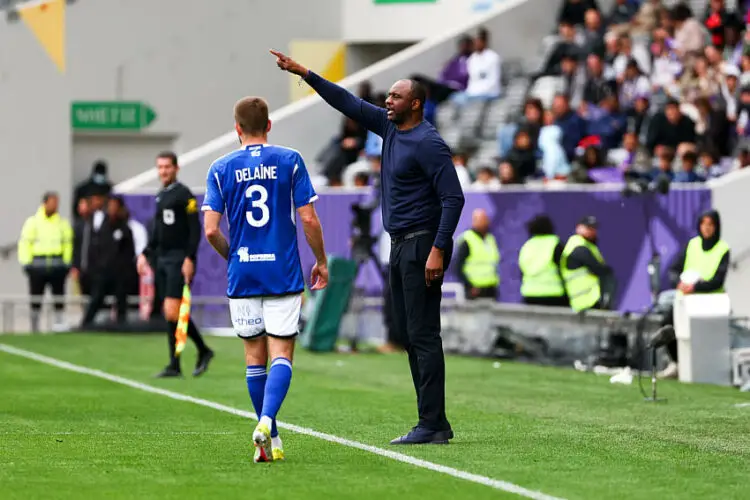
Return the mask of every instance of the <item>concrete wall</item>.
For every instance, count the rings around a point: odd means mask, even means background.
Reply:
[[[453,29],[414,45],[343,80],[341,84],[353,91],[361,81],[370,80],[376,89],[387,89],[396,80],[417,73],[435,76],[448,58],[455,52],[455,37],[481,23],[492,32],[492,47],[505,58],[517,58],[530,57],[537,53],[538,45],[531,42],[540,40],[552,30],[556,21],[555,16],[549,16],[549,0],[506,0],[501,6],[489,13],[463,25],[457,24]],[[269,140],[275,143],[289,145],[301,151],[308,163],[312,163],[314,158],[339,127],[341,115],[316,96],[311,96],[274,112],[271,117],[274,124]],[[186,153],[181,159],[182,168],[181,175],[184,182],[191,186],[204,186],[207,167],[213,159],[237,147],[235,134],[230,132],[199,148]],[[120,188],[131,192],[142,189],[152,191],[156,186],[155,176],[151,173],[146,173],[138,178],[123,184]]]
[[[263,94],[274,108],[289,102],[288,77],[276,69],[267,51],[271,46],[285,50],[292,38],[341,39],[341,0],[273,0],[213,0],[209,2],[187,2],[183,0],[81,0],[67,7],[67,74],[61,75],[23,22],[8,23],[3,16],[0,20],[0,184],[6,188],[3,200],[4,217],[0,219],[0,245],[16,240],[24,219],[35,210],[44,189],[56,189],[62,194],[62,207],[67,210],[72,186],[88,172],[90,164],[81,163],[73,173],[69,113],[70,101],[128,99],[148,102],[159,116],[148,131],[158,138],[178,134],[177,149],[191,149],[232,126],[231,108],[236,99],[246,94]],[[115,180],[125,179],[148,167],[139,161],[121,161],[123,152],[113,165],[123,165],[111,173]],[[5,277],[12,269],[12,263],[1,264],[0,293],[18,290],[18,283],[9,284]]]
[[[750,230],[748,230],[747,197],[750,190],[750,170],[743,170],[709,182],[712,193],[712,207],[720,212],[722,225],[722,237],[731,246],[731,256],[733,263],[728,275],[726,286],[732,305],[733,314],[743,316],[750,316]]]

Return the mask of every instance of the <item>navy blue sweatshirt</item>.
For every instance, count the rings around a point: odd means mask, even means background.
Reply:
[[[436,232],[434,246],[444,250],[450,245],[459,220],[464,203],[464,198],[449,149],[435,128],[426,121],[411,129],[403,131],[398,130],[395,124],[388,120],[386,110],[375,106],[355,96],[343,88],[310,71],[305,80],[327,103],[342,113],[383,138],[380,185],[382,202],[383,220],[386,230],[393,238],[424,229]]]

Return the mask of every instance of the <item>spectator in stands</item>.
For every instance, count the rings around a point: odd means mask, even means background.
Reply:
[[[680,81],[680,90],[681,98],[683,102],[695,103],[699,98],[704,97],[711,99],[718,97],[721,92],[721,84],[719,76],[713,68],[711,68],[706,57],[703,53],[691,54],[692,63],[692,67],[687,68]]]
[[[440,73],[439,82],[451,88],[456,91],[463,91],[467,88],[469,77],[467,62],[474,50],[474,41],[469,35],[464,35],[459,39],[457,54],[452,58],[448,62]]]
[[[647,47],[641,44],[635,44],[629,35],[622,35],[618,40],[618,54],[613,63],[613,70],[617,79],[622,78],[627,68],[628,64],[634,60],[642,74],[650,74],[651,70],[651,57]]]
[[[648,78],[644,75],[635,59],[629,59],[620,80],[619,91],[619,100],[620,106],[624,111],[629,112],[635,108],[635,104],[638,97],[649,96],[651,87]]]
[[[733,21],[725,27],[724,41],[725,41],[724,49],[722,55],[722,59],[731,65],[738,66],[740,65],[743,51],[743,43],[741,34],[742,30],[741,22],[737,19],[733,17]]]
[[[520,182],[524,182],[529,178],[536,174],[537,161],[536,152],[529,131],[525,129],[520,129],[515,137],[513,147],[508,153],[505,159],[512,165],[514,172],[514,178]]]
[[[503,185],[521,184],[523,182],[519,177],[515,169],[511,163],[507,160],[501,160],[498,166],[498,171],[500,184]]]
[[[562,59],[561,64],[562,87],[561,92],[567,96],[570,104],[570,108],[577,109],[583,101],[583,94],[587,80],[586,69],[579,63],[578,56],[573,54],[565,54]]]
[[[674,95],[677,93],[676,82],[676,77],[682,70],[682,65],[675,55],[670,51],[665,40],[659,40],[652,45],[653,54],[654,58],[652,67],[651,80],[652,89],[655,94],[663,96],[670,95]]]
[[[605,159],[600,140],[596,137],[587,137],[582,140],[578,149],[578,157],[573,164],[569,181],[576,183],[586,184],[594,182],[591,176],[591,171],[605,166]]]
[[[696,173],[698,156],[693,151],[689,151],[682,155],[680,169],[674,176],[673,181],[680,183],[689,183],[704,182],[704,178]]]
[[[700,156],[700,169],[706,179],[709,179],[719,177],[723,174],[723,170],[719,162],[720,161],[720,157],[716,150],[710,147],[701,151]]]
[[[650,104],[647,96],[643,95],[637,95],[633,107],[626,112],[627,122],[627,130],[635,134],[639,141],[645,142],[645,139],[647,135],[648,126],[652,117],[649,111]]]
[[[646,144],[648,149],[651,154],[658,153],[657,149],[664,147],[668,147],[674,150],[682,143],[695,143],[696,139],[695,124],[693,120],[682,114],[678,100],[671,99],[667,103],[663,111],[656,113],[652,119],[648,128],[648,134]]]
[[[651,34],[654,29],[658,27],[660,14],[663,10],[662,0],[644,0],[641,5],[632,21],[631,35],[635,36],[640,35]]]
[[[716,47],[723,48],[725,39],[725,28],[734,23],[734,13],[727,11],[724,0],[709,0],[707,8],[704,17],[704,25],[710,34],[712,44]]]
[[[602,101],[604,97],[615,93],[615,89],[614,82],[605,76],[604,71],[604,67],[602,59],[599,55],[594,54],[590,54],[587,59],[588,79],[583,92],[583,100],[588,103],[598,103]]]
[[[501,93],[501,58],[496,52],[489,48],[489,32],[481,27],[473,45],[475,50],[467,60],[467,68],[469,77],[466,91],[454,93],[451,97],[455,102],[461,105],[469,101],[488,101],[498,98]]]
[[[490,219],[485,209],[475,209],[472,213],[472,227],[457,238],[456,265],[458,277],[464,286],[466,298],[470,300],[481,298],[496,299],[500,280],[498,267],[500,260],[500,255],[495,238],[490,231]]]
[[[595,9],[590,9],[586,11],[585,16],[582,46],[582,50],[584,54],[597,54],[603,57],[605,53],[604,36],[604,29],[600,12]]]
[[[676,52],[681,58],[691,53],[702,53],[706,43],[705,30],[699,21],[694,18],[691,10],[685,3],[680,3],[670,11],[670,20],[674,28],[675,46]]]
[[[638,7],[635,3],[628,0],[616,0],[614,5],[612,7],[607,18],[607,23],[610,29],[617,29],[623,27],[627,27],[636,14]]]
[[[738,116],[738,108],[737,110],[740,73],[737,67],[732,65],[726,64],[723,69],[723,74],[724,78],[722,84],[722,104],[726,111],[726,117],[732,127],[735,127]]]
[[[555,122],[562,130],[562,145],[569,162],[575,158],[576,149],[578,144],[586,134],[586,123],[578,114],[571,110],[569,100],[567,96],[563,94],[559,94],[554,97],[552,107],[552,111]]]
[[[732,166],[732,170],[738,170],[746,168],[750,165],[750,148],[743,147],[739,152],[737,157]]]
[[[472,188],[494,188],[500,186],[500,182],[498,178],[490,167],[485,166],[480,168],[477,172],[476,179],[472,185]]]
[[[112,189],[112,184],[108,178],[107,165],[104,160],[99,160],[94,163],[90,177],[78,184],[75,188],[73,198],[72,213],[77,217],[78,204],[81,199],[89,196],[95,191],[108,197]]]
[[[462,153],[455,153],[453,156],[453,161],[459,181],[461,187],[465,189],[471,185],[471,177],[468,170],[466,166],[466,155]]]
[[[651,175],[652,180],[656,180],[659,178],[666,178],[671,182],[674,180],[674,174],[673,165],[675,157],[675,150],[670,147],[662,147],[656,155],[657,160],[657,164],[656,168],[652,170]]]
[[[601,141],[601,146],[605,152],[620,145],[627,126],[627,117],[620,111],[617,96],[610,94],[604,95],[598,105],[588,104],[584,115],[588,122],[587,135],[599,137]]]
[[[634,132],[630,131],[623,136],[622,147],[610,151],[608,156],[611,160],[612,164],[624,172],[630,171],[632,169],[637,165],[638,159],[638,135]]]
[[[331,143],[327,149],[319,159],[323,165],[323,171],[328,180],[330,186],[342,186],[343,171],[347,166],[356,161],[364,145],[367,131],[353,120],[349,118],[345,118],[340,135]]]
[[[564,149],[562,145],[562,130],[559,125],[554,124],[550,111],[545,114],[545,121],[546,125],[541,129],[539,139],[539,146],[542,156],[542,164],[541,169],[545,179],[564,179],[569,175],[571,167]]]
[[[532,149],[536,150],[540,130],[542,126],[543,111],[543,106],[540,100],[535,98],[526,99],[524,106],[524,115],[519,123],[502,124],[499,128],[497,137],[498,141],[498,152],[500,157],[505,157],[513,147],[516,135],[522,130],[526,131],[529,135],[532,145]]]
[[[750,120],[750,86],[745,86],[741,89],[738,107],[737,134],[740,139],[750,136],[750,127],[748,127]]]
[[[561,21],[558,28],[558,39],[546,58],[540,76],[549,75],[559,75],[562,71],[561,65],[564,58],[569,57],[578,60],[582,55],[582,51],[576,40],[576,33],[574,25],[566,21]]]
[[[698,119],[696,122],[696,130],[698,134],[696,145],[702,150],[709,149],[716,151],[719,156],[730,156],[733,149],[732,131],[725,112],[713,109],[710,102],[707,98],[701,98],[696,101],[696,106],[698,113]]]
[[[564,21],[574,25],[583,25],[584,23],[585,13],[590,9],[599,10],[596,0],[564,0],[558,15],[558,21],[563,22]]]

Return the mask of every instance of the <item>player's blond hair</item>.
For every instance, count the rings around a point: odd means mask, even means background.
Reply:
[[[269,114],[267,102],[263,98],[250,96],[241,99],[234,105],[234,115],[235,121],[244,134],[251,136],[262,136],[266,134],[268,126],[268,118]]]

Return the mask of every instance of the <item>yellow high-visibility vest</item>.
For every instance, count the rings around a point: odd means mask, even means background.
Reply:
[[[554,261],[554,252],[560,240],[556,235],[539,235],[531,238],[523,245],[519,253],[518,265],[522,273],[521,296],[526,297],[559,297],[565,294],[564,286],[557,265]]]
[[[685,261],[683,267],[683,271],[690,271],[697,272],[703,281],[709,281],[714,277],[721,261],[724,256],[730,249],[728,244],[724,241],[720,239],[709,251],[704,251],[702,247],[702,239],[699,235],[690,240],[687,246]],[[721,288],[710,293],[724,293],[723,285]]]
[[[564,248],[561,263],[561,270],[566,289],[570,302],[571,308],[577,312],[594,307],[601,298],[601,292],[599,278],[584,267],[572,270],[568,269],[567,264],[568,258],[576,248],[583,246],[589,249],[599,262],[604,263],[604,260],[597,246],[587,240],[579,235],[573,235],[568,240]]]
[[[18,261],[23,266],[31,265],[38,266],[68,266],[72,263],[73,243],[73,232],[70,223],[57,213],[48,217],[42,205],[35,214],[27,219],[24,223],[18,243]]]
[[[497,267],[500,260],[500,255],[495,238],[492,234],[487,234],[484,239],[472,230],[467,230],[459,237],[468,244],[469,251],[469,255],[464,264],[462,269],[471,286],[477,288],[487,288],[499,285],[500,279]]]

